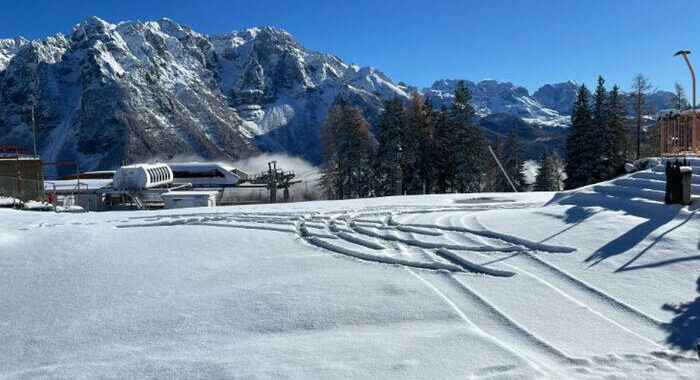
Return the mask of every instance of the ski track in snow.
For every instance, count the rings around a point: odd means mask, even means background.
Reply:
[[[662,322],[586,283],[538,257],[538,253],[563,254],[574,252],[574,248],[534,242],[520,237],[492,231],[485,227],[470,213],[460,216],[456,222],[451,213],[481,211],[483,207],[406,207],[401,208],[362,210],[322,213],[235,213],[225,212],[180,214],[133,218],[117,228],[135,228],[186,225],[255,229],[296,234],[301,242],[352,260],[402,267],[431,289],[459,315],[469,327],[528,363],[543,376],[556,376],[551,369],[563,365],[577,368],[584,374],[593,366],[615,368],[627,360],[637,360],[653,366],[663,366],[667,360],[690,360],[684,356],[668,350],[660,343]],[[507,281],[514,276],[527,276],[539,286],[561,296],[565,301],[589,310],[589,318],[597,318],[636,339],[644,341],[657,350],[644,354],[636,355],[597,357],[575,356],[529,329],[469,285],[469,276],[486,276]],[[411,223],[412,218],[437,213],[432,223]],[[465,258],[469,254],[478,260],[500,255],[498,260],[490,260],[485,264]],[[480,243],[472,246],[457,242],[457,238]],[[399,222],[397,216],[409,215],[408,221]],[[468,316],[463,310],[479,310]],[[546,279],[538,274],[543,272],[549,274]],[[502,259],[504,253],[512,253]]]

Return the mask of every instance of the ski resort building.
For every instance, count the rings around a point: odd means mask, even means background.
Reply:
[[[252,177],[231,165],[213,162],[134,164],[121,167],[114,171],[85,172],[62,177],[58,180],[45,182],[43,193],[57,206],[79,206],[86,210],[95,211],[130,209],[201,207],[210,207],[221,204],[258,203],[266,199],[276,203],[276,193],[279,189],[283,190],[284,200],[289,202],[289,187],[300,181],[294,181],[294,172],[277,169],[275,164],[260,174]],[[250,192],[252,188],[270,192],[270,198],[261,197],[256,201],[243,202],[233,193],[237,191]]]

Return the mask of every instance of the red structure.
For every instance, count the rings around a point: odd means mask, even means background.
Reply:
[[[682,56],[690,72],[692,81],[692,99],[691,110],[680,112],[669,112],[662,116],[659,121],[660,145],[660,151],[661,155],[671,155],[698,154],[698,120],[700,116],[696,110],[696,82],[693,68],[688,58],[690,51],[684,50],[676,53],[674,56]]]

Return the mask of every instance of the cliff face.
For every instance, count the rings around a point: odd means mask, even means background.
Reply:
[[[167,19],[154,22],[125,22],[114,25],[97,18],[90,18],[75,26],[70,35],[58,35],[37,41],[18,39],[0,41],[0,140],[4,143],[31,146],[30,108],[35,109],[39,149],[45,160],[78,160],[84,169],[105,168],[148,157],[195,154],[207,158],[236,158],[249,155],[257,150],[284,151],[318,161],[318,133],[328,108],[338,97],[362,107],[370,117],[379,112],[382,98],[398,95],[406,98],[406,92],[375,69],[347,65],[336,57],[307,50],[294,41],[288,33],[274,28],[258,28],[208,37]]]

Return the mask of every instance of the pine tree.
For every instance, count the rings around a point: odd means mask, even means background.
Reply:
[[[539,166],[535,180],[534,187],[534,191],[557,191],[561,190],[561,176],[562,166],[560,157],[556,152],[551,155],[545,150],[541,155],[538,161]]]
[[[421,131],[419,137],[419,163],[420,165],[419,174],[422,181],[424,195],[434,192],[435,187],[434,185],[436,176],[435,159],[433,155],[435,151],[435,122],[437,113],[428,99],[425,99],[423,107],[425,119],[421,126]]]
[[[321,137],[323,163],[322,164],[322,177],[321,179],[322,187],[328,199],[338,199],[340,195],[340,190],[341,185],[338,181],[338,162],[336,140],[339,130],[342,126],[343,122],[343,108],[339,105],[333,105],[329,110],[327,114],[326,119],[320,133]]]
[[[512,192],[514,188],[510,185],[511,181],[514,187],[515,185],[516,190],[521,191],[525,189],[527,185],[524,174],[524,162],[522,156],[522,149],[519,141],[514,131],[511,129],[504,143],[502,157],[499,157],[506,173],[509,177],[507,178],[503,175],[499,176],[500,180],[497,184],[497,191],[502,192]]]
[[[566,189],[572,189],[592,183],[591,170],[594,157],[590,148],[590,141],[587,140],[588,134],[592,127],[592,123],[591,112],[589,102],[590,93],[584,84],[579,89],[573,108],[571,119],[571,126],[568,130],[566,143],[567,153],[566,174],[567,172]]]
[[[400,100],[397,96],[384,102],[384,110],[378,119],[375,136],[378,142],[378,146],[375,165],[375,171],[378,182],[377,195],[399,195],[403,193],[403,169],[407,161],[404,143],[405,138],[404,134],[406,125],[404,110]]]
[[[341,199],[348,199],[368,196],[371,192],[369,181],[372,175],[371,159],[372,155],[372,145],[369,124],[363,117],[359,107],[344,107],[343,112],[343,125],[338,132],[336,140],[338,169],[338,182],[342,184]]]
[[[369,124],[363,119],[360,108],[335,105],[329,110],[321,134],[323,162],[322,171],[322,185],[329,199],[343,199],[367,196],[371,193],[371,186],[369,181],[372,177],[371,168],[372,143],[369,131]]]
[[[430,171],[429,154],[432,147],[432,131],[430,130],[429,111],[426,107],[426,102],[418,92],[414,91],[411,99],[405,111],[405,121],[406,123],[403,142],[404,150],[404,160],[403,177],[404,189],[407,194],[419,194],[424,193]]]
[[[539,165],[533,186],[533,191],[550,191],[550,187],[554,181],[551,175],[552,175],[551,158],[546,148],[541,154],[538,160],[538,165]]]
[[[454,127],[454,123],[448,122],[447,111],[444,106],[435,116],[434,121],[434,139],[435,145],[432,153],[435,169],[435,185],[437,193],[446,193],[451,187],[454,181],[456,170],[456,165],[455,152],[453,148],[456,137],[456,133]]]
[[[555,151],[549,158],[551,171],[552,180],[552,184],[551,191],[559,191],[563,189],[564,183],[564,165],[562,160],[559,154]]]
[[[626,112],[624,103],[619,91],[619,87],[616,84],[611,90],[607,99],[607,115],[605,119],[608,138],[605,145],[606,149],[605,155],[608,157],[609,164],[605,179],[609,179],[623,172],[628,153],[628,131],[626,123]]]
[[[453,182],[453,191],[457,190],[461,192],[477,192],[481,191],[485,166],[485,155],[487,146],[483,131],[480,127],[471,123],[476,114],[470,103],[471,95],[464,81],[460,81],[456,87],[454,101],[451,107],[447,122],[452,125],[456,137],[449,146],[455,156],[455,174]]]
[[[610,165],[607,146],[612,137],[608,132],[606,119],[609,115],[607,108],[607,92],[604,85],[605,80],[599,75],[596,90],[594,96],[592,128],[586,130],[586,139],[593,158],[591,175],[594,182],[607,179],[610,171],[609,167]]]

